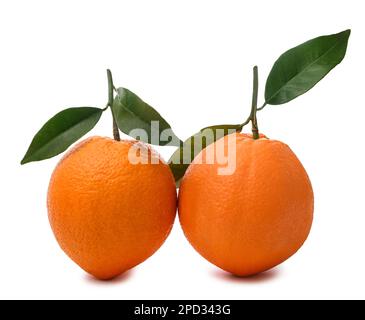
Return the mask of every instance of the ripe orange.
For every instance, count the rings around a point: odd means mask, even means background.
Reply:
[[[225,137],[205,149],[197,156],[189,167],[181,183],[179,195],[179,217],[185,235],[195,249],[210,262],[231,273],[241,276],[249,276],[269,269],[281,263],[292,255],[302,246],[310,231],[313,215],[313,194],[310,181],[303,166],[288,146],[281,142],[268,139],[262,136],[257,141],[244,134],[235,134]],[[236,146],[236,171],[231,175],[218,175],[217,170],[220,165],[216,162],[212,164],[198,164],[204,159],[208,159],[218,148],[224,148],[225,154],[229,154],[228,149]]]
[[[176,213],[176,191],[173,177],[169,168],[151,148],[138,142],[138,146],[144,148],[148,157],[156,160],[158,164],[132,164],[128,159],[128,154],[131,147],[136,145],[137,141],[116,141],[108,138],[92,137],[81,142],[62,159],[55,169],[50,182],[48,194],[48,210],[50,223],[54,233],[61,247],[71,259],[87,272],[102,280],[112,278],[137,265],[152,255],[162,244],[171,230]],[[136,152],[134,159],[138,156]]]

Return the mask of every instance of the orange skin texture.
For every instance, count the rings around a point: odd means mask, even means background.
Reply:
[[[147,152],[149,158],[154,157],[159,164],[131,164],[128,159],[128,153],[131,146],[138,143],[134,141],[116,141],[108,138],[92,137],[81,142],[66,155],[55,168],[49,185],[48,196],[48,213],[50,223],[58,243],[68,256],[87,272],[100,279],[110,279],[139,264],[152,255],[163,243],[171,230],[176,214],[176,206],[177,198],[174,180],[168,165],[149,147],[138,142]]]
[[[281,142],[267,139],[263,134],[255,141],[250,135],[234,133],[232,137],[227,136],[206,148],[197,156],[189,167],[181,183],[179,194],[179,218],[185,235],[194,248],[207,260],[224,270],[238,276],[250,276],[267,270],[281,263],[290,257],[302,246],[310,231],[313,218],[314,199],[311,184],[306,172],[299,160],[287,145]],[[204,159],[214,152],[215,143],[219,147],[223,145],[226,156],[229,145],[236,144],[236,169],[233,175],[217,175],[218,164],[198,164]]]

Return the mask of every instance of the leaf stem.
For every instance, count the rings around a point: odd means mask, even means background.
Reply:
[[[243,122],[240,126],[241,131],[245,125],[246,126],[251,120],[251,116],[250,116],[245,120],[247,121]]]
[[[257,111],[263,110],[266,106],[268,104],[265,102],[261,107],[257,108]]]
[[[114,94],[113,90],[115,90],[115,88],[113,82],[112,74],[110,70],[108,69],[107,68],[108,87],[108,105],[110,108],[112,113],[113,123],[113,134],[114,140],[119,141],[120,141],[120,136],[119,131],[115,118],[112,108],[114,100]]]

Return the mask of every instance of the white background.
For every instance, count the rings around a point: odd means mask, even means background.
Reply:
[[[77,298],[120,299],[213,298],[217,299],[294,298],[365,298],[365,217],[364,90],[365,24],[360,1],[212,1],[160,1],[108,1],[39,1],[0,1],[0,103],[1,107],[0,244],[0,298]],[[251,68],[257,63],[261,78],[260,96],[262,101],[265,80],[275,59],[284,51],[316,36],[338,32],[348,28],[353,30],[345,60],[309,93],[283,106],[269,106],[258,115],[260,128],[267,136],[286,142],[302,161],[312,181],[315,194],[315,218],[312,232],[304,247],[292,258],[274,270],[249,279],[239,279],[226,274],[204,260],[193,250],[183,236],[178,223],[162,248],[151,258],[130,272],[110,282],[99,282],[86,275],[59,249],[48,224],[46,208],[46,193],[50,174],[60,157],[23,166],[19,163],[33,136],[45,121],[63,108],[75,106],[104,106],[107,99],[106,67],[113,70],[116,85],[129,88],[158,109],[172,125],[176,133],[184,139],[202,127],[213,124],[242,122],[249,112],[251,93]],[[91,134],[111,135],[111,117],[106,113]],[[166,159],[174,150],[159,148]]]

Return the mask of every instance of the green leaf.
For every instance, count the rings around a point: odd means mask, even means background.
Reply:
[[[190,164],[199,153],[209,145],[229,134],[236,132],[242,131],[242,125],[217,125],[215,126],[207,127],[202,129],[197,133],[186,140],[173,154],[168,161],[176,182],[177,188],[181,180]]]
[[[100,118],[103,111],[102,109],[90,107],[68,108],[57,114],[48,121],[45,124],[34,137],[21,163],[24,164],[29,162],[42,160],[50,158],[59,154],[66,150],[69,146],[91,130],[96,124]]]
[[[310,90],[316,84],[334,68],[338,64],[342,61],[345,55],[349,38],[351,31],[347,30],[336,34],[319,37],[308,41],[287,51],[279,57],[272,68],[267,80],[265,90],[265,98],[266,104],[277,105],[286,103]]]
[[[128,89],[122,88],[117,88],[118,93],[114,100],[112,108],[119,129],[126,134],[132,136],[132,137],[154,145],[168,145],[180,146],[181,141],[174,133],[171,127],[161,115],[157,111]]]

